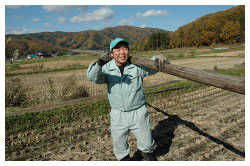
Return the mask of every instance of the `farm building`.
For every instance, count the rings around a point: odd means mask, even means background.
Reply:
[[[27,56],[27,59],[34,59],[39,58],[38,54],[31,54]]]

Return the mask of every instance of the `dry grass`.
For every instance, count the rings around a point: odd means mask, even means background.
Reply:
[[[153,135],[158,145],[156,153],[157,159],[161,161],[184,161],[188,160],[203,161],[209,160],[210,161],[238,161],[245,160],[244,156],[245,150],[245,97],[241,95],[216,88],[210,87],[183,94],[177,92],[171,96],[168,92],[151,95],[150,104],[148,108],[153,130]],[[97,161],[116,160],[113,153],[113,147],[111,139],[109,124],[109,117],[101,116],[94,118],[79,117],[78,121],[51,126],[42,131],[28,131],[7,136],[5,137],[6,143],[5,160],[68,160]],[[43,74],[27,75],[12,77],[6,77],[6,88],[9,87],[11,79],[16,79],[25,90],[27,99],[29,105],[36,105],[66,100],[71,98],[82,94],[81,87],[91,96],[106,93],[106,85],[97,85],[87,80],[86,75],[86,70],[65,71]],[[245,61],[245,56],[235,57],[197,58],[193,59],[173,60],[171,63],[185,66],[201,70],[207,69],[211,70],[216,66],[220,69],[224,69],[231,68]],[[179,78],[162,73],[158,73],[155,75],[145,78],[145,86],[159,85]],[[64,63],[50,62],[37,64],[36,68],[58,67]],[[131,149],[131,157],[137,150],[135,136],[129,135],[129,142]],[[75,62],[66,61],[63,66],[71,65]],[[79,64],[89,64],[91,60],[87,60]],[[25,66],[29,71],[31,66]]]
[[[210,87],[208,88],[199,90],[183,94],[175,94],[172,96],[167,92],[153,95],[148,107],[150,119],[152,124],[154,138],[158,145],[155,152],[158,160],[163,161],[238,161],[245,160],[244,156],[245,148],[245,101],[243,95],[228,92],[217,88]],[[113,147],[109,127],[109,117],[100,116],[95,118],[80,117],[79,121],[65,124],[59,124],[55,126],[51,126],[40,132],[35,130],[12,135],[6,137],[6,160],[46,160],[103,161],[116,160],[112,151]],[[137,150],[135,136],[129,135],[129,142],[131,149],[131,157]]]
[[[44,69],[48,69],[63,68],[70,68],[71,66],[78,65],[84,65],[88,66],[92,61],[93,63],[93,60],[85,60],[81,61],[69,60],[64,60],[62,61],[54,61],[44,62],[42,63],[44,67]],[[27,65],[23,65],[23,67],[27,67],[27,68],[31,67],[31,68],[35,65],[33,64],[25,64]]]
[[[65,69],[77,67],[82,66],[89,66],[90,63],[94,61],[94,59],[86,59],[84,60],[78,60],[80,61],[72,60],[59,60],[44,62],[35,63],[27,64],[21,64],[16,67],[16,69],[9,70],[7,66],[7,72],[10,73],[26,73],[34,71],[50,70],[59,69]]]
[[[7,106],[19,106],[23,105],[27,106],[31,106],[48,103],[55,102],[63,101],[85,97],[89,96],[87,88],[84,84],[80,84],[80,82],[75,74],[67,75],[64,78],[56,79],[52,77],[39,77],[31,78],[26,76],[12,77],[6,80],[6,97],[8,104]],[[14,84],[12,80],[18,80],[18,84]],[[14,101],[17,104],[13,104]]]
[[[22,86],[28,89],[28,103],[31,105],[35,105],[48,103],[62,101],[62,93],[63,87],[67,87],[67,82],[72,75],[77,78],[74,82],[75,86],[80,87],[85,87],[85,89],[89,95],[89,96],[93,96],[107,93],[106,85],[98,85],[88,81],[86,75],[87,69],[83,69],[79,70],[69,71],[54,72],[50,73],[42,74],[30,75],[14,76],[22,82]],[[240,64],[245,61],[244,57],[217,57],[213,58],[200,58],[190,59],[174,60],[170,62],[173,64],[189,67],[200,70],[213,70],[215,65],[219,69],[226,69],[234,67],[236,64]],[[173,80],[180,80],[180,78],[162,73],[159,72],[155,75],[145,78],[144,86],[148,87],[166,83]],[[48,62],[44,63],[43,68],[46,68],[46,66],[52,66],[57,67],[60,65],[64,66],[70,64],[76,61],[67,61],[64,63],[52,62]],[[90,60],[78,62],[85,65],[90,63]],[[6,77],[7,82],[13,77]],[[52,82],[53,84],[53,88],[51,88]]]
[[[19,78],[13,78],[6,80],[5,85],[5,107],[18,106],[22,106],[27,104],[27,103],[28,98],[27,89],[23,84]]]

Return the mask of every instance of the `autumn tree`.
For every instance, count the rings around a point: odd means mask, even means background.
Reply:
[[[137,42],[133,44],[133,46],[135,49],[134,50],[142,51],[146,51],[151,50],[149,42],[149,38],[145,37],[139,42]]]
[[[176,46],[179,48],[184,47],[184,27],[182,27],[178,29],[176,33]]]
[[[238,41],[239,41],[240,37],[240,23],[238,21],[232,22],[234,21],[227,21],[223,28],[222,27],[222,31],[220,35],[220,36],[222,39],[224,41],[228,43],[232,44]]]
[[[207,46],[217,43],[226,43],[245,42],[245,6],[237,6],[239,7],[234,7],[228,10],[215,13],[206,15],[201,17],[194,21],[188,24],[178,28],[172,35],[169,43],[169,47],[172,48],[178,47]]]

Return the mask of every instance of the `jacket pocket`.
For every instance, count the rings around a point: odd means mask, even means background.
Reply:
[[[110,113],[110,120],[112,127],[121,125],[122,123],[121,114],[123,113],[121,111],[115,110],[112,109]]]

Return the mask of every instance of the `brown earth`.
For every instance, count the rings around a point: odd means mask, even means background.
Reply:
[[[236,51],[230,52],[216,53],[211,53],[202,55],[198,55],[202,57],[203,56],[222,56],[226,57],[235,56],[233,57],[238,56],[244,56],[245,54],[245,50],[241,50],[243,51]]]
[[[148,107],[149,114],[153,130],[153,137],[158,145],[155,152],[157,160],[162,161],[184,161],[188,160],[201,161],[238,161],[245,160],[245,97],[242,95],[212,87],[207,88],[183,94],[176,93],[175,95],[168,95],[168,92],[154,94],[150,96]],[[116,160],[112,150],[113,148],[109,125],[109,117],[101,116],[93,119],[81,117],[80,121],[74,123],[54,126],[49,127],[46,131],[39,132],[33,131],[11,135],[6,138],[6,160],[53,160],[102,161],[111,161]],[[129,142],[131,149],[130,155],[133,156],[137,150],[135,137],[131,134],[129,137]]]
[[[70,76],[75,75],[77,78],[77,82],[78,86],[85,86],[88,91],[90,97],[91,96],[105,94],[107,93],[106,89],[106,85],[95,84],[87,80],[86,73],[88,69],[83,69],[79,70],[58,72],[42,74],[31,75],[27,75],[15,76],[20,79],[23,85],[28,88],[28,95],[30,99],[30,103],[35,105],[38,104],[46,104],[52,101],[49,100],[50,92],[48,85],[49,79],[54,82],[55,90],[55,95],[59,96],[60,92],[63,87],[64,83],[67,81]],[[245,57],[240,56],[238,57],[221,57],[208,57],[187,59],[175,60],[171,61],[172,64],[184,66],[189,67],[200,70],[213,70],[215,66],[219,69],[225,69],[232,68],[244,62],[245,62]],[[173,76],[169,75],[160,72],[152,76],[147,77],[144,79],[144,83],[145,87],[149,87],[158,85],[166,83],[170,81],[177,80],[181,80],[183,79]],[[54,102],[61,102],[60,99],[55,97]],[[6,77],[6,81],[7,81],[13,77]]]
[[[166,92],[151,94],[147,96],[148,102],[148,109],[153,131],[153,137],[158,145],[155,154],[158,161],[188,161],[192,160],[199,161],[240,161],[245,160],[245,96],[213,87],[208,87],[184,94],[177,91],[172,95]],[[111,161],[116,160],[112,150],[113,148],[109,125],[109,117],[101,116],[96,118],[91,118],[81,117],[79,121],[68,124],[61,124],[47,128],[47,130],[41,132],[37,131],[29,131],[22,133],[18,133],[14,135],[6,136],[5,153],[5,160],[53,160],[96,161]],[[244,57],[216,57],[214,58],[201,58],[171,61],[171,63],[185,66],[201,70],[207,69],[210,70],[216,66],[220,69],[231,68],[246,61]],[[71,73],[61,72],[60,74],[54,73],[37,75],[31,79],[26,76],[20,76],[24,80],[26,78],[29,85],[36,83],[37,90],[44,89],[39,86],[46,82],[47,77],[62,80]],[[91,96],[106,93],[106,86],[90,83],[86,78],[86,70],[71,71],[81,78],[79,81],[87,85],[92,92]],[[157,73],[156,75],[145,78],[145,86],[152,86],[168,82],[174,80],[179,80],[179,78],[161,73]],[[135,137],[131,134],[129,137],[129,142],[131,149],[130,155],[133,156],[137,150]]]

